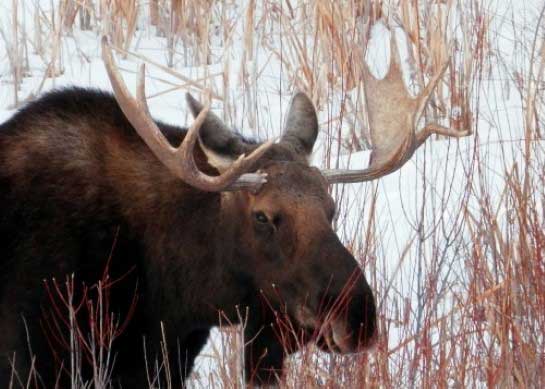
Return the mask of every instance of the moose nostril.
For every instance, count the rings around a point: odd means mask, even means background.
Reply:
[[[346,303],[343,314],[337,317],[337,321],[344,322],[343,325],[346,329],[346,332],[350,334],[350,345],[346,345],[352,352],[367,349],[372,344],[373,340],[376,336],[376,307],[372,293],[363,293],[350,296],[351,297]]]
[[[321,315],[324,325],[328,326],[331,330],[331,337],[324,340],[334,343],[335,347],[328,343],[328,349],[334,352],[349,353],[362,351],[369,348],[375,343],[376,333],[376,307],[373,294],[370,289],[364,288],[357,293],[341,293],[338,295],[324,294],[321,300]]]

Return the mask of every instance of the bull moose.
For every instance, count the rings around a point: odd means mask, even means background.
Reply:
[[[386,78],[377,81],[366,68],[365,87],[373,147],[369,166],[362,170],[320,170],[307,163],[318,133],[317,113],[309,97],[299,92],[292,99],[283,134],[276,143],[250,141],[231,131],[208,108],[188,94],[187,103],[196,119],[188,130],[153,120],[145,102],[144,71],[141,67],[136,99],[129,93],[113,61],[112,49],[103,37],[103,58],[115,94],[75,87],[51,92],[26,105],[0,127],[0,387],[7,387],[14,374],[25,378],[32,367],[37,372],[36,385],[49,388],[62,381],[69,356],[53,348],[44,333],[43,312],[49,301],[42,280],[73,274],[75,279],[92,286],[101,276],[107,259],[112,277],[123,278],[112,292],[109,310],[125,315],[135,292],[139,295],[129,323],[114,344],[116,356],[112,380],[127,388],[147,387],[142,342],[145,337],[148,350],[159,350],[161,335],[166,333],[168,355],[184,367],[172,370],[174,384],[182,386],[213,326],[223,317],[237,324],[241,306],[247,308],[245,364],[246,378],[256,384],[271,384],[281,375],[284,357],[311,339],[328,352],[351,353],[367,349],[377,336],[376,309],[373,293],[359,264],[331,229],[336,206],[327,189],[332,184],[374,180],[401,167],[431,133],[459,136],[466,134],[433,123],[416,132],[417,123],[446,67],[439,70],[417,98],[408,95],[402,80],[397,49],[392,43],[392,63]],[[278,313],[285,317],[298,341],[288,342],[279,338]]]

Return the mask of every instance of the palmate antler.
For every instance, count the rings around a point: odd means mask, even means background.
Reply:
[[[124,83],[122,77],[114,63],[112,52],[106,37],[102,37],[102,55],[116,99],[126,117],[140,136],[155,155],[174,175],[190,185],[200,190],[212,192],[234,190],[245,188],[253,189],[261,186],[266,181],[262,174],[244,174],[266,151],[272,145],[272,141],[264,143],[247,156],[241,155],[228,169],[218,176],[210,176],[199,170],[195,162],[193,152],[200,128],[208,114],[209,106],[204,107],[188,130],[181,145],[177,148],[173,147],[168,141],[150,115],[145,96],[145,69],[143,64],[140,69],[136,100],[133,98]]]
[[[421,93],[414,98],[409,95],[403,80],[399,54],[394,34],[392,31],[391,45],[391,62],[389,70],[384,79],[378,80],[370,72],[366,62],[363,66],[364,86],[368,110],[368,118],[373,149],[371,153],[369,165],[365,170],[327,170],[321,171],[329,183],[353,183],[373,180],[388,174],[400,168],[414,153],[417,148],[432,134],[459,137],[470,135],[470,130],[460,131],[442,126],[436,123],[430,123],[417,133],[416,128],[432,93],[449,65],[447,61],[433,77]]]

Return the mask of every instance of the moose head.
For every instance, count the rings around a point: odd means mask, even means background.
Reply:
[[[336,204],[328,191],[328,182],[319,169],[309,166],[308,161],[318,134],[317,116],[313,105],[306,95],[299,93],[293,97],[282,136],[278,142],[269,146],[250,169],[267,182],[240,190],[226,192],[223,196],[223,204],[239,238],[234,266],[241,277],[249,280],[271,307],[285,312],[293,325],[301,328],[306,335],[318,338],[323,348],[343,353],[360,351],[370,345],[376,330],[376,312],[373,294],[357,261],[339,240],[332,227]],[[221,173],[228,171],[241,155],[255,153],[261,146],[246,143],[227,128],[209,111],[200,128],[200,143],[209,163]],[[187,100],[193,114],[198,117],[204,107],[188,94]]]

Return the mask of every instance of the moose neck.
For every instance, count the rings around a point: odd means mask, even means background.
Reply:
[[[258,297],[258,289],[254,286],[252,278],[247,271],[252,268],[252,260],[249,247],[251,240],[248,236],[249,231],[247,227],[246,210],[247,195],[243,191],[238,192],[222,192],[221,197],[217,231],[213,251],[216,281],[221,285],[221,290],[216,299],[216,308],[224,312],[227,317],[233,322],[237,321],[239,316],[238,310]]]
[[[247,269],[247,254],[242,205],[244,193],[207,193],[195,191],[172,181],[172,188],[163,187],[163,193],[169,193],[170,212],[153,215],[153,223],[146,225],[143,231],[150,253],[146,267],[149,269],[147,277],[159,278],[160,282],[154,284],[161,285],[161,290],[157,290],[150,298],[150,304],[163,313],[167,312],[163,319],[168,320],[172,312],[184,312],[191,317],[198,311],[203,325],[212,325],[217,323],[221,313],[227,317],[230,322],[236,322],[238,318],[236,306],[245,306],[249,298],[255,298],[251,280],[241,269]],[[178,307],[178,301],[203,301],[210,309],[204,310],[200,307]],[[161,235],[169,238],[159,241],[155,238]],[[171,320],[176,321],[176,317],[172,316]]]
[[[175,177],[155,158],[138,138],[132,136],[127,140],[133,142],[133,147],[124,147],[123,142],[116,138],[107,143],[108,149],[105,159],[109,171],[108,181],[113,183],[115,193],[123,207],[119,209],[122,218],[135,240],[134,244],[144,244],[146,253],[143,268],[149,285],[157,285],[157,289],[147,292],[147,309],[153,310],[165,320],[176,320],[176,315],[186,313],[189,318],[197,311],[202,315],[203,307],[191,306],[179,307],[179,301],[199,301],[209,306],[206,315],[200,318],[203,323],[218,319],[218,310],[224,310],[232,320],[235,305],[244,303],[245,296],[248,292],[250,281],[238,270],[243,266],[235,262],[245,259],[244,232],[242,217],[244,192],[220,193],[202,192],[190,187]],[[206,166],[200,153],[196,158],[199,165]]]

